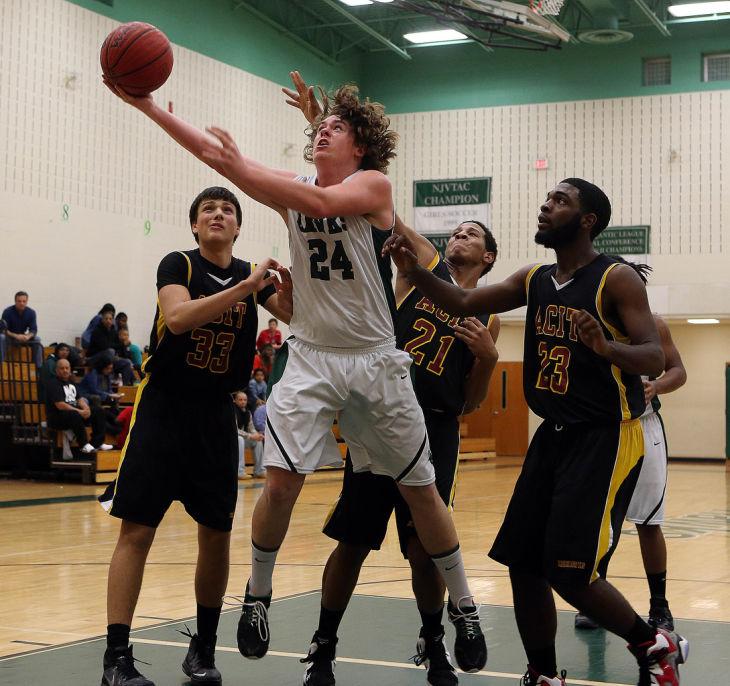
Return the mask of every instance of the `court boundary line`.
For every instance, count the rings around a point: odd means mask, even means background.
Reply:
[[[424,667],[408,663],[337,656],[335,661],[348,664],[417,670],[422,671]],[[189,644],[184,642],[149,639],[139,639],[135,641],[142,644],[181,648],[187,649]],[[577,686],[634,686],[629,684],[611,682],[601,682],[577,679],[567,679],[565,683]],[[521,679],[524,674],[507,673],[483,670],[471,674],[475,676],[480,676],[509,679]],[[266,655],[276,657],[294,658],[298,660],[306,655],[302,653],[296,653],[281,651],[269,650]],[[238,648],[217,645],[215,651],[227,652],[239,654]],[[465,674],[460,670],[456,670],[460,673]]]

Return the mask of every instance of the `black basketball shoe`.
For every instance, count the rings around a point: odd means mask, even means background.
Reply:
[[[205,644],[201,642],[197,634],[193,635],[189,633],[181,632],[191,638],[188,652],[182,664],[182,670],[189,677],[192,684],[207,684],[218,685],[222,683],[222,678],[220,672],[216,669],[214,656],[216,643],[215,638],[211,644]]]
[[[442,633],[437,636],[424,636],[423,627],[420,632],[416,647],[417,653],[412,659],[417,666],[423,665],[427,670],[427,685],[432,686],[456,686],[458,682],[456,670],[451,662],[450,656],[444,642],[443,626]]]
[[[648,622],[649,625],[656,629],[660,628],[672,632],[674,631],[674,624],[673,617],[669,608],[669,603],[665,600],[651,599],[650,604],[650,608]]]
[[[248,659],[258,659],[263,657],[268,650],[270,638],[268,620],[268,610],[271,600],[271,593],[265,597],[256,597],[249,594],[247,585],[242,610],[237,629],[237,642],[240,653]]]
[[[107,648],[104,655],[103,664],[104,670],[101,682],[101,686],[155,686],[153,682],[144,677],[135,667],[132,646],[122,648]]]
[[[301,663],[309,663],[305,671],[303,678],[303,686],[334,686],[336,682],[334,674],[336,647],[338,639],[323,639],[315,632],[306,657],[300,660]]]
[[[485,640],[480,624],[478,609],[474,606],[458,609],[449,598],[447,607],[449,620],[454,626],[456,631],[456,638],[454,646],[454,654],[457,664],[462,671],[469,673],[479,672],[487,663],[487,648]]]

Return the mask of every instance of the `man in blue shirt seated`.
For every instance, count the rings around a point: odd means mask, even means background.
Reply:
[[[6,354],[6,347],[8,343],[19,345],[28,345],[32,347],[33,355],[36,366],[40,368],[43,363],[43,346],[37,335],[37,327],[36,312],[31,308],[27,306],[28,294],[24,291],[20,291],[15,294],[15,304],[6,308],[2,314],[2,325],[0,325],[0,361],[4,361]]]

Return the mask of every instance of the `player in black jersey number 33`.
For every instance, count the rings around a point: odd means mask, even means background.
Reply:
[[[675,633],[653,628],[640,618],[619,591],[601,577],[616,545],[643,457],[643,435],[638,419],[645,407],[640,374],[658,376],[664,370],[664,357],[644,286],[632,268],[594,250],[593,239],[609,224],[611,205],[603,190],[582,179],[568,178],[551,190],[540,209],[535,242],[555,250],[557,264],[527,266],[500,283],[470,290],[459,289],[418,266],[414,249],[403,235],[390,238],[385,247],[413,285],[442,308],[455,315],[508,311],[527,304],[524,350],[524,392],[530,408],[544,419],[531,443],[503,523],[489,555],[509,567],[517,623],[529,662],[523,683],[529,686],[564,686],[566,673],[557,674],[555,647],[557,618],[552,590],[607,629],[625,639],[640,665],[639,686],[678,686],[678,666],[686,659],[688,642]]]
[[[138,390],[128,437],[123,449],[116,481],[100,500],[110,514],[123,520],[109,572],[107,650],[104,657],[103,686],[154,686],[135,669],[129,638],[130,625],[141,585],[146,558],[161,519],[173,500],[179,500],[198,525],[198,558],[196,570],[197,633],[193,636],[182,668],[193,683],[220,684],[222,679],[214,663],[217,624],[228,579],[230,534],[237,495],[237,434],[230,393],[245,386],[251,375],[257,329],[257,301],[288,323],[290,297],[281,302],[266,268],[279,266],[271,259],[256,267],[232,256],[233,244],[240,231],[242,212],[236,197],[224,187],[204,189],[190,207],[190,224],[200,249],[170,253],[160,263],[157,274],[158,302],[150,341],[150,356],[143,367],[146,375]]]

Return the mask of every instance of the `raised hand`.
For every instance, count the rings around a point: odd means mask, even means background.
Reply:
[[[581,310],[573,316],[573,321],[577,326],[578,336],[583,343],[597,354],[603,357],[608,357],[610,353],[610,347],[609,342],[606,338],[602,328],[598,321],[589,313],[585,310]]]
[[[282,88],[282,92],[287,96],[286,103],[300,110],[309,123],[313,123],[318,116],[322,113],[322,109],[314,94],[314,87],[306,84],[298,71],[293,71],[289,73],[296,91],[286,88]]]
[[[498,353],[492,337],[487,327],[478,319],[474,317],[468,317],[461,320],[460,324],[454,327],[456,337],[465,342],[475,358],[484,360],[493,359],[498,359]]]
[[[231,135],[226,131],[217,127],[206,127],[206,131],[209,135],[201,145],[201,157],[207,164],[220,173],[224,175],[228,175],[232,169],[245,163],[244,159]]]
[[[293,314],[293,284],[291,274],[288,268],[281,266],[278,270],[279,280],[274,282],[278,294],[277,302],[278,306],[288,315],[290,319]]]
[[[418,265],[418,258],[413,245],[406,236],[397,234],[392,234],[385,242],[382,249],[382,256],[390,255],[397,266],[398,270],[406,274],[414,270]]]
[[[250,286],[252,286],[254,290],[258,291],[270,284],[275,284],[278,280],[276,273],[270,273],[270,269],[277,273],[282,268],[280,264],[272,258],[268,258],[259,264],[258,264],[250,276],[242,283],[246,283]]]

